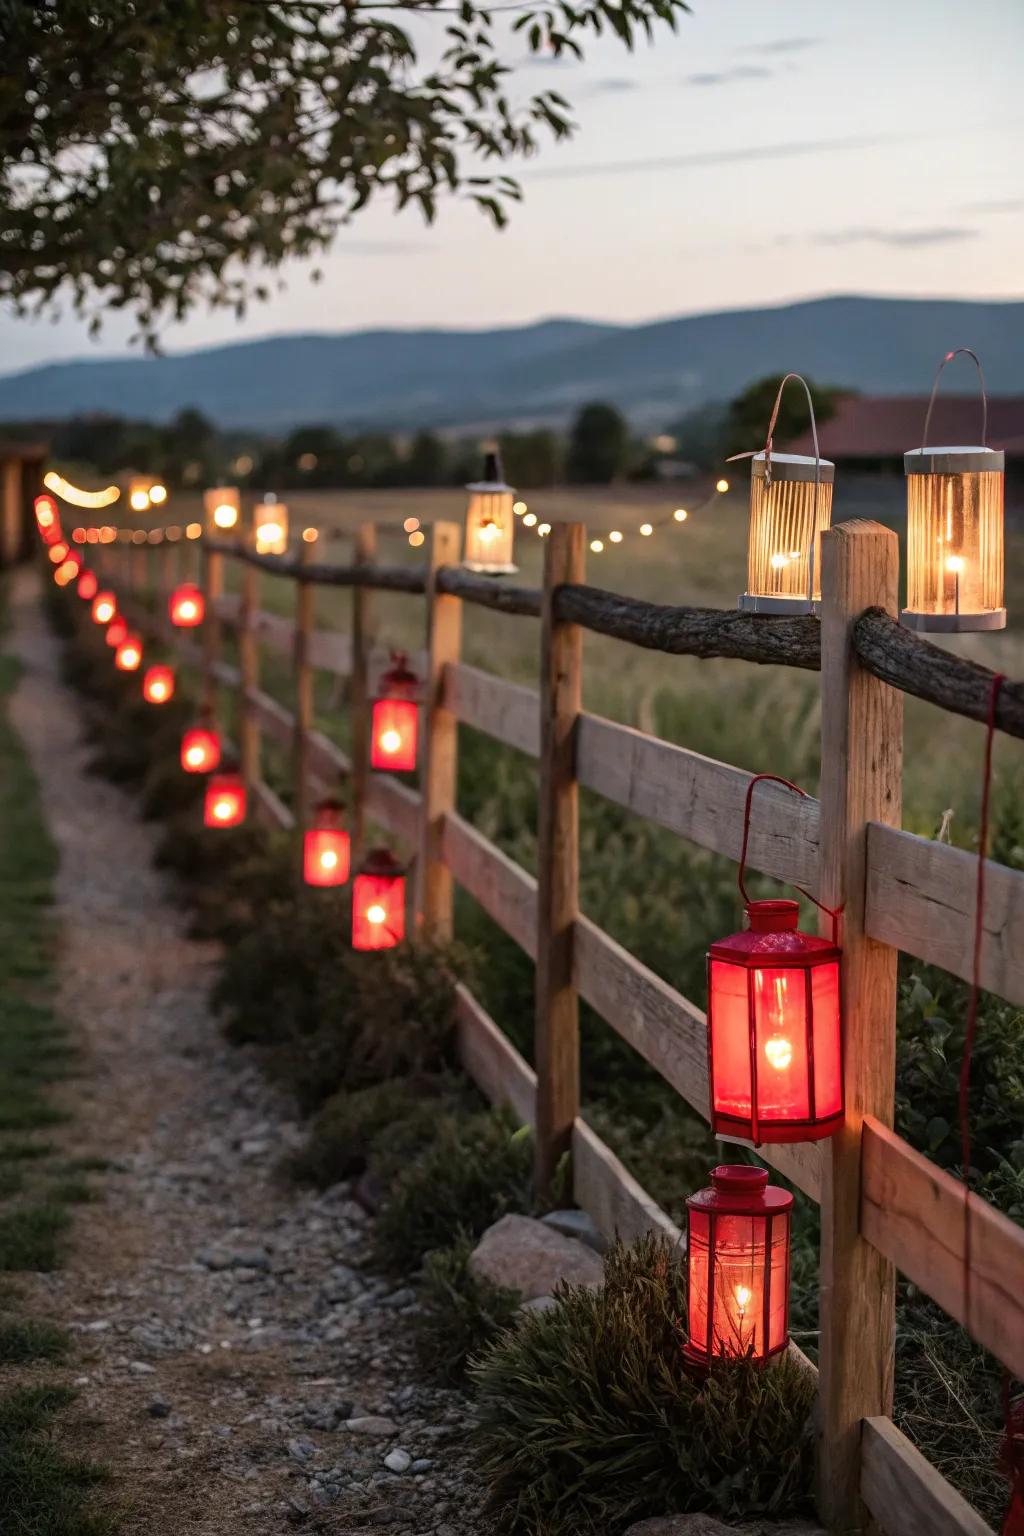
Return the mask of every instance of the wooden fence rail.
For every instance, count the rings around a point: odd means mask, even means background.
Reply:
[[[361,849],[374,822],[419,860],[413,917],[421,932],[444,938],[451,930],[453,885],[461,885],[536,964],[535,1063],[531,1068],[464,986],[457,991],[456,1027],[463,1062],[484,1093],[534,1128],[540,1182],[569,1150],[575,1198],[607,1234],[634,1235],[653,1227],[680,1241],[677,1229],[579,1115],[577,998],[584,1000],[706,1119],[709,1113],[705,1014],[578,911],[577,793],[580,786],[716,854],[738,859],[749,773],[588,713],[581,708],[582,630],[675,654],[718,656],[818,670],[822,677],[822,801],[763,785],[754,799],[748,860],[752,867],[842,907],[847,1124],[831,1142],[759,1149],[761,1156],[822,1208],[818,1509],[832,1531],[862,1530],[872,1518],[890,1536],[982,1536],[989,1528],[891,1423],[895,1271],[907,1276],[1013,1372],[1024,1374],[1024,1231],[937,1168],[893,1132],[895,964],[899,950],[969,979],[974,927],[974,859],[967,853],[900,830],[902,693],[910,693],[972,718],[986,718],[992,674],[902,631],[895,621],[897,558],[895,536],[873,523],[840,524],[824,540],[822,619],[778,619],[643,603],[584,585],[582,527],[554,527],[547,543],[543,589],[509,587],[458,568],[459,529],[434,527],[424,569],[377,564],[375,529],[360,528],[351,565],[324,566],[305,548],[297,559],[266,558],[238,545],[209,542],[203,568],[210,613],[201,649],[138,602],[133,615],[201,669],[208,699],[221,687],[237,691],[257,811],[277,827],[292,827],[295,813],[263,782],[258,745],[261,734],[291,753],[292,802],[302,826],[311,795],[348,778],[354,840]],[[424,751],[419,790],[369,768],[370,687],[386,656],[373,605],[375,590],[422,595],[426,600]],[[539,791],[538,876],[526,872],[459,814],[455,791],[459,724],[471,727],[537,761]],[[462,606],[466,602],[542,620],[537,690],[502,680],[460,660]],[[982,985],[1024,1007],[1024,873],[989,864],[981,964]],[[313,727],[312,678],[317,668],[347,676],[352,748],[348,754]],[[351,587],[354,597],[350,634],[314,627],[314,592],[319,585]],[[293,660],[294,709],[258,686],[262,647]],[[261,571],[296,581],[295,620],[259,611]],[[997,723],[1007,734],[1024,737],[1024,684],[1005,683]],[[240,599],[222,593],[224,560],[242,561],[247,573]],[[221,629],[238,634],[238,668],[222,659]],[[965,1208],[971,1220],[969,1309],[964,1294]],[[127,551],[103,549],[107,574]]]

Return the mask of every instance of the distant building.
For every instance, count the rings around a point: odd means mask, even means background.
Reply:
[[[850,469],[903,472],[903,453],[921,445],[928,397],[849,395],[839,401],[835,415],[818,429],[821,455]],[[974,446],[980,442],[982,409],[978,395],[939,395],[933,409],[929,437],[930,446]],[[999,396],[989,399],[987,447],[1005,450],[1009,474],[1024,475],[1024,396]],[[815,447],[809,430],[784,446],[788,452],[812,455]]]

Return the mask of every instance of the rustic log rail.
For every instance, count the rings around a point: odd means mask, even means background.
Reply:
[[[206,579],[211,621],[202,649],[138,600],[132,613],[203,674],[205,691],[239,688],[240,672],[220,656],[220,630],[241,633],[243,669],[255,674],[254,642],[289,656],[302,674],[296,713],[248,680],[246,703],[267,738],[287,748],[304,781],[291,794],[295,806],[342,774],[349,778],[354,829],[375,821],[421,862],[414,917],[422,932],[449,932],[452,883],[461,885],[538,966],[535,1071],[463,986],[457,991],[456,1026],[463,1063],[485,1094],[534,1127],[542,1180],[563,1148],[571,1147],[574,1197],[606,1233],[631,1237],[653,1227],[678,1240],[678,1230],[576,1112],[576,997],[586,1000],[699,1114],[708,1115],[705,1014],[577,910],[577,786],[720,855],[737,859],[749,773],[580,710],[579,629],[678,656],[719,657],[823,672],[822,801],[796,798],[769,784],[754,802],[748,858],[751,867],[846,906],[847,1125],[833,1142],[760,1149],[761,1155],[822,1208],[819,1512],[832,1531],[858,1531],[871,1517],[888,1536],[991,1536],[988,1527],[891,1422],[895,1269],[906,1275],[1014,1372],[1024,1373],[1024,1230],[972,1195],[971,1310],[966,1313],[962,1283],[965,1242],[963,1188],[893,1132],[894,972],[897,950],[970,978],[974,927],[973,855],[902,832],[898,824],[902,761],[900,694],[910,694],[973,720],[986,719],[993,674],[902,630],[895,620],[897,555],[894,537],[876,525],[854,521],[825,536],[823,617],[776,618],[646,603],[584,584],[580,529],[564,529],[553,539],[543,592],[471,574],[457,567],[458,529],[435,527],[426,568],[378,565],[374,527],[358,530],[356,561],[338,566],[265,556],[225,541],[207,541]],[[420,668],[429,679],[422,791],[368,769],[369,675],[382,653],[370,605],[373,590],[426,597],[428,646]],[[526,872],[458,813],[455,793],[459,723],[481,732],[538,762],[542,836],[538,879]],[[536,691],[467,665],[460,659],[462,602],[542,620],[544,664]],[[1024,873],[989,863],[981,984],[1024,1007]],[[295,582],[308,594],[319,584],[353,589],[352,635],[314,628],[308,602],[295,622],[220,593],[225,558]],[[312,727],[308,695],[311,668],[349,676],[354,748],[349,755]],[[1004,682],[995,723],[1007,734],[1024,739],[1024,683]],[[255,807],[273,826],[291,828],[293,811],[261,781],[254,786]],[[114,563],[129,551],[103,548],[104,574],[114,577]],[[885,592],[888,610],[863,605]]]

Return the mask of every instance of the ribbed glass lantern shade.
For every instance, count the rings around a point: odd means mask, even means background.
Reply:
[[[199,626],[203,622],[205,610],[205,600],[202,592],[194,583],[183,583],[176,588],[169,599],[169,617],[173,626],[187,628]]]
[[[834,463],[823,458],[818,465],[813,457],[772,452],[769,460],[763,450],[752,457],[747,590],[738,600],[741,611],[775,614],[806,612],[820,601],[820,536],[831,527]]]
[[[463,566],[470,571],[489,575],[514,574],[518,569],[513,562],[514,527],[515,521],[513,510],[515,489],[504,482],[498,455],[492,452],[487,454],[483,480],[468,484],[469,502],[467,510]]]
[[[147,669],[143,681],[143,696],[146,702],[159,705],[167,702],[173,697],[175,685],[175,674],[170,666],[163,664],[154,664]]]
[[[371,729],[371,767],[387,771],[414,771],[417,765],[419,702],[420,683],[417,675],[409,669],[404,653],[394,653],[390,668],[381,675],[378,694],[373,703]]]
[[[387,848],[377,848],[368,854],[353,882],[352,907],[352,945],[354,949],[366,951],[390,948],[399,944],[405,937],[405,871]]]
[[[723,1165],[713,1170],[711,1187],[688,1197],[688,1341],[683,1351],[689,1363],[706,1369],[714,1358],[747,1358],[762,1362],[787,1348],[789,1336],[790,1229],[793,1198],[787,1191],[768,1185],[767,1171],[743,1165]]]
[[[282,555],[287,552],[288,540],[289,516],[287,505],[281,502],[265,500],[254,507],[253,535],[256,551],[262,554]]]
[[[1004,453],[983,447],[937,447],[916,449],[904,454],[907,489],[907,606],[902,615],[903,624],[917,631],[956,632],[1002,629],[1007,624],[1004,603]]]
[[[204,491],[203,498],[207,531],[214,535],[222,535],[232,533],[239,528],[241,520],[241,501],[239,489],[235,487],[214,487]]]
[[[322,888],[344,885],[349,880],[351,844],[350,836],[343,824],[343,808],[337,800],[325,800],[317,806],[313,824],[304,833],[303,856],[304,879],[306,884]]]

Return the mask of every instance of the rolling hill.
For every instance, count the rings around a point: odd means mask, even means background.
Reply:
[[[0,376],[0,420],[44,420],[100,412],[159,422],[192,405],[223,426],[282,431],[299,424],[323,423],[351,429],[477,426],[562,420],[587,399],[609,398],[643,424],[665,422],[702,403],[731,398],[753,379],[784,367],[800,370],[821,381],[876,393],[923,393],[942,351],[957,345],[972,345],[983,358],[991,393],[1024,391],[1024,303],[832,297],[776,307],[692,315],[635,326],[555,319],[521,327],[487,330],[390,330],[275,336],[164,356],[76,360]]]

